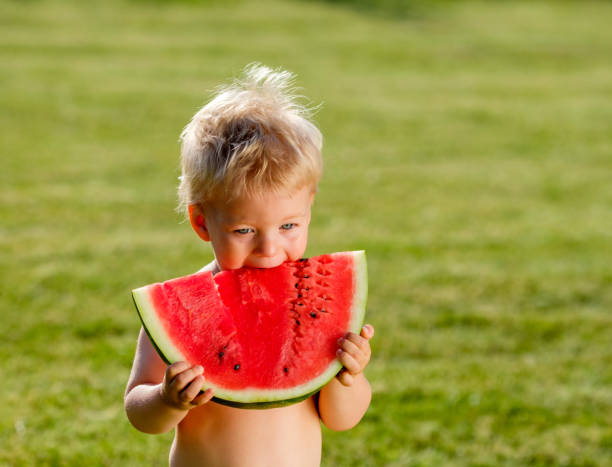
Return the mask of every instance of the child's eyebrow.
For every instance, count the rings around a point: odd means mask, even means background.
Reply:
[[[247,217],[235,216],[228,216],[224,219],[226,224],[231,225],[246,224],[248,225],[257,223],[255,219],[251,219]],[[291,214],[281,219],[280,222],[281,224],[293,219],[307,216],[307,211],[299,213]]]
[[[290,215],[285,217],[283,220],[284,221],[285,221],[301,217],[304,217],[308,214],[305,212],[301,213],[299,213]]]

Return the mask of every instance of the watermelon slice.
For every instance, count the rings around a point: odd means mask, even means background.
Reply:
[[[135,289],[132,293],[140,318],[151,341],[164,361],[169,364],[180,360],[204,366],[205,387],[213,387],[216,402],[242,408],[263,408],[285,405],[303,400],[317,391],[333,378],[342,367],[336,356],[337,340],[348,331],[358,333],[363,323],[367,290],[366,259],[363,251],[328,254],[292,262],[268,269],[244,268],[220,272],[214,276],[207,271]]]

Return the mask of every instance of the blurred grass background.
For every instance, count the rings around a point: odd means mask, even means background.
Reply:
[[[364,248],[368,251],[370,286],[368,320],[377,326],[369,375],[375,393],[371,408],[360,425],[347,433],[324,432],[324,466],[357,466],[595,466],[612,465],[612,211],[612,3],[600,1],[412,2],[408,0],[265,1],[0,1],[0,277],[1,307],[0,465],[165,465],[172,434],[150,437],[131,428],[123,412],[122,397],[131,364],[139,323],[128,292],[139,285],[193,272],[211,259],[211,253],[174,211],[178,167],[178,134],[215,87],[253,61],[291,69],[313,104],[324,103],[315,118],[325,136],[326,171],[314,209],[308,254]]]

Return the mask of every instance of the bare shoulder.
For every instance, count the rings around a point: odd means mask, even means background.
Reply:
[[[149,339],[143,328],[141,328],[139,333],[135,355],[128,384],[126,390],[126,394],[134,387],[143,384],[157,384],[161,382],[167,367],[166,363],[161,359]]]

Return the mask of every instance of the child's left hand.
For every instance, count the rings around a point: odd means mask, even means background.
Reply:
[[[369,340],[374,336],[374,329],[372,325],[367,324],[362,327],[360,335],[350,332],[338,340],[339,348],[337,352],[337,357],[344,367],[336,377],[343,386],[351,386],[354,381],[354,377],[363,372],[369,361],[371,356],[371,350]]]

